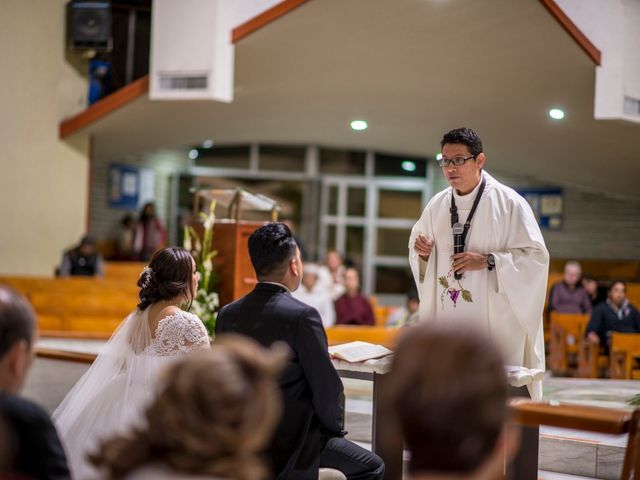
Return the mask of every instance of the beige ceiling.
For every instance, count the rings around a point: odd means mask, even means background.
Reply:
[[[218,144],[255,141],[359,147],[422,155],[435,155],[442,132],[458,126],[471,126],[482,135],[489,167],[559,183],[581,185],[640,198],[640,126],[620,122],[596,121],[593,117],[595,64],[537,0],[312,0],[236,44],[235,97],[233,103],[181,101],[154,102],[141,98],[84,129],[94,134],[96,156],[111,159],[128,153],[182,148],[212,137]],[[364,132],[353,132],[348,126],[350,119],[366,119],[370,127]],[[567,116],[561,123],[550,119],[547,112],[556,105],[565,109]]]

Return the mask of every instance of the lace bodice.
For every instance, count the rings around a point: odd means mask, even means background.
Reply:
[[[202,322],[197,316],[187,312],[181,311],[170,315],[160,320],[156,329],[155,336],[150,344],[145,350],[145,354],[160,356],[171,356],[187,354],[196,349],[210,349],[210,344],[209,337],[205,328]]]

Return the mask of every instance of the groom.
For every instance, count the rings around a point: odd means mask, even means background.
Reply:
[[[216,321],[216,334],[234,332],[246,335],[267,346],[277,341],[286,342],[293,354],[280,380],[283,403],[283,415],[267,453],[274,475],[279,479],[304,479],[317,480],[319,467],[339,469],[350,479],[376,480],[382,478],[385,466],[379,457],[344,438],[341,406],[344,398],[342,383],[330,360],[327,349],[327,339],[318,311],[290,295],[299,287],[303,272],[299,249],[289,228],[281,223],[270,223],[256,230],[250,237],[248,243],[250,257],[259,282],[252,292],[221,309]]]

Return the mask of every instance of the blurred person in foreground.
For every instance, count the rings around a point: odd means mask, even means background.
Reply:
[[[8,287],[0,285],[0,437],[2,458],[0,462],[0,478],[24,478],[62,480],[71,478],[67,467],[66,456],[55,428],[47,413],[39,406],[18,396],[22,388],[33,359],[33,349],[36,338],[36,317],[30,305],[20,294]]]
[[[501,355],[487,337],[474,329],[461,330],[430,324],[421,324],[407,329],[399,344],[393,361],[386,403],[390,410],[387,414],[395,416],[411,456],[408,468],[409,480],[489,480],[504,478],[505,456],[508,462],[517,451],[519,444],[518,430],[504,427],[507,420],[507,378]]]
[[[164,373],[157,396],[144,413],[145,426],[107,440],[102,445],[98,453],[92,455],[93,462],[100,467],[107,478],[135,480],[170,479],[202,479],[255,480],[269,478],[268,469],[260,455],[270,438],[280,416],[281,408],[277,378],[285,362],[288,350],[284,344],[277,344],[269,350],[244,337],[230,334],[219,336],[211,352],[202,352],[182,360],[172,366]]]

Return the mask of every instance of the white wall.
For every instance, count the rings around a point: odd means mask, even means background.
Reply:
[[[631,115],[623,113],[624,97],[628,96],[640,100],[640,18],[640,0],[556,0],[557,3],[576,25],[602,53],[601,66],[596,68],[596,82],[594,108],[595,119],[621,119],[640,123],[640,115]]]
[[[85,108],[86,81],[65,59],[65,0],[1,0],[0,6],[0,191],[0,274],[52,274],[54,266],[59,262],[61,251],[78,240],[85,230],[88,181],[88,140],[80,137],[73,142],[62,142],[58,137],[59,121]]]
[[[179,0],[153,0],[151,45],[150,76],[150,99],[157,100],[204,99],[228,102],[233,101],[234,57],[234,46],[231,41],[232,30],[246,21],[280,2],[280,0]],[[175,77],[207,77],[207,88],[193,89],[184,88],[170,90],[162,87],[160,78],[168,76]]]

